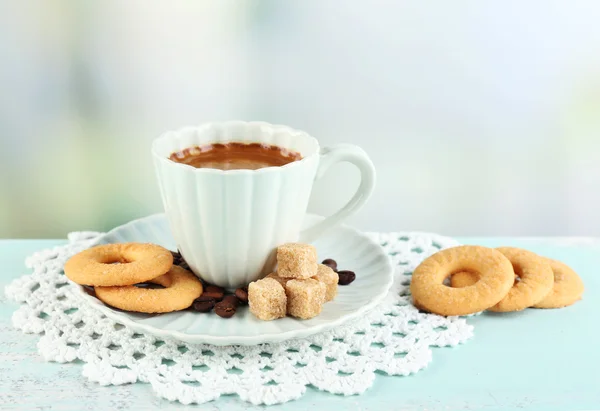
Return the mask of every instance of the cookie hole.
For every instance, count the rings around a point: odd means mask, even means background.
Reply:
[[[373,327],[382,327],[385,325],[382,323],[374,323],[370,325]]]
[[[65,314],[69,315],[78,311],[78,308],[70,308],[68,309],[63,311]]]
[[[419,322],[414,320],[410,320],[409,322],[408,320],[408,325],[418,325],[419,323]]]
[[[119,331],[125,328],[125,326],[121,324],[117,323],[116,322],[113,326],[113,327],[115,331]]]
[[[271,358],[272,356],[273,355],[267,352],[261,352],[259,355],[264,358]],[[290,351],[294,349],[289,349],[286,351],[291,352],[298,352],[297,350],[293,351]]]
[[[66,300],[66,296],[64,295],[59,295],[55,298],[59,301],[63,301]]]
[[[401,285],[404,286],[409,286],[411,282],[410,280],[405,280],[401,282]]]
[[[397,265],[402,266],[408,265],[410,263],[407,261],[400,261],[396,263]]]
[[[164,289],[165,287],[161,285],[157,284],[149,283],[138,283],[140,284],[135,284],[135,287],[139,288],[148,289]]]
[[[441,245],[435,242],[432,242],[432,247],[436,248],[436,249],[440,250],[442,247]]]
[[[414,247],[416,248],[411,249],[411,252],[418,253],[423,253],[423,249],[419,247]]]
[[[197,381],[182,381],[183,384],[193,387],[197,387],[201,386],[201,383]]]
[[[192,370],[197,371],[205,372],[211,369],[207,366],[208,365],[202,364],[200,365],[194,365],[192,366]]]
[[[384,315],[392,317],[397,317],[397,314],[393,313],[387,313]]]
[[[133,339],[138,339],[143,337],[144,336],[143,334],[135,333],[130,337]]]
[[[303,368],[307,366],[307,364],[299,363],[294,364],[294,367],[297,368]]]
[[[236,367],[232,367],[234,368],[227,369],[226,372],[229,374],[242,374],[243,372],[243,370]]]
[[[93,332],[90,336],[93,340],[97,340],[98,339],[102,336],[101,335],[95,332]]]
[[[353,375],[353,373],[350,373],[346,372],[339,370],[341,371],[338,371],[337,375],[340,376],[345,377]]]
[[[272,380],[270,380],[270,381],[262,385],[267,386],[275,386],[279,385],[276,381]]]
[[[352,351],[347,353],[348,355],[358,357],[356,356],[361,356],[361,353],[358,351]]]
[[[395,256],[399,254],[400,254],[400,252],[394,251],[393,252],[389,252],[390,257],[391,256]]]
[[[412,276],[413,272],[414,271],[405,271],[403,274],[403,275],[408,276]]]
[[[162,365],[165,365],[169,367],[174,365],[177,363],[171,359],[169,359],[163,358],[161,362]]]
[[[386,247],[389,243],[386,241],[379,244],[383,247]]]
[[[264,367],[260,369],[263,372],[272,371],[273,369],[272,367],[268,366],[264,366]]]
[[[410,294],[410,289],[406,288],[406,289],[401,290],[398,295],[404,297],[409,296]]]
[[[433,329],[434,331],[439,332],[445,331],[449,328],[445,326],[438,326]]]
[[[117,350],[122,347],[119,345],[117,345],[112,343],[106,347],[110,350]]]
[[[31,286],[30,291],[33,292],[34,292],[40,288],[40,284],[38,283],[36,283],[32,288]]]
[[[201,354],[204,356],[214,356],[214,352],[210,350],[202,350]]]
[[[345,341],[341,338],[335,338],[331,341],[338,342],[343,342]]]
[[[406,357],[408,353],[406,352],[398,352],[394,354],[394,358],[404,358]]]
[[[85,324],[83,321],[79,321],[78,323],[74,324],[74,327],[78,329],[82,328]]]
[[[386,346],[383,344],[378,342],[374,342],[370,344],[371,347],[378,348],[383,348]]]
[[[402,236],[397,239],[400,241],[409,241],[409,237],[405,236]]]
[[[327,363],[331,363],[337,361],[337,359],[332,357],[327,357],[325,358]]]
[[[49,318],[49,315],[46,313],[42,311],[38,314],[38,318],[45,320],[45,319]]]
[[[133,354],[133,358],[136,360],[139,360],[144,358],[145,356],[146,358],[146,355],[142,353],[138,352],[136,352]]]
[[[70,342],[66,344],[68,347],[77,348],[81,347],[79,343],[70,343]]]
[[[395,337],[403,338],[407,336],[407,334],[400,332],[395,332],[391,334]]]
[[[365,332],[363,331],[358,331],[353,334],[357,335],[365,335]]]
[[[243,359],[244,357],[244,356],[238,353],[235,353],[231,355],[232,358]]]
[[[161,340],[158,340],[153,343],[153,345],[157,348],[158,348],[164,345],[165,343],[165,342]]]
[[[311,348],[313,351],[318,352],[322,351],[322,347],[312,344],[308,347]]]
[[[299,351],[298,349],[292,348],[288,348],[286,351],[286,352],[291,353],[298,353]],[[262,355],[263,353],[259,354],[262,356],[264,355]],[[269,353],[264,353],[267,354]],[[269,357],[270,359],[270,356]]]
[[[185,346],[181,345],[183,346],[178,346],[177,349],[180,353],[184,354],[190,350]]]
[[[57,283],[55,286],[56,289],[59,289],[68,285],[68,283],[66,282],[62,283]]]
[[[118,366],[114,366],[114,368],[121,369],[131,369],[126,365],[116,365]]]

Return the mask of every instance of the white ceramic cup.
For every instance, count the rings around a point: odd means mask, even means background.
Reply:
[[[195,274],[210,283],[231,289],[246,285],[272,272],[275,265],[275,248],[283,243],[299,241],[310,242],[327,230],[339,224],[363,206],[373,191],[375,182],[375,168],[366,153],[357,146],[343,144],[321,149],[317,140],[306,133],[284,126],[258,122],[235,122],[213,123],[166,132],[153,142],[152,153],[163,203],[173,236],[182,255]],[[303,159],[278,167],[270,167],[254,170],[223,170],[193,167],[172,161],[168,156],[189,147],[226,142],[258,142],[293,150],[301,154]],[[349,162],[360,168],[361,182],[356,193],[343,208],[312,227],[301,229],[314,181],[322,176],[331,165],[340,162]]]

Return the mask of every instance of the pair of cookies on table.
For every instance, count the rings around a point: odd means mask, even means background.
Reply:
[[[309,244],[293,243],[288,243],[277,248],[277,271],[268,275],[263,279],[250,283],[248,287],[248,298],[250,311],[258,318],[262,320],[272,320],[290,315],[302,319],[310,319],[320,314],[323,304],[334,299],[337,294],[337,290],[339,277],[330,267],[317,263],[317,253],[315,247]]]
[[[173,263],[173,254],[168,250],[158,245],[137,243],[121,243],[101,245],[87,249],[71,257],[64,266],[65,275],[72,281],[80,285],[93,286],[97,298],[109,305],[123,310],[147,313],[163,313],[187,309],[203,292],[202,282],[192,273]],[[135,285],[142,283],[153,283],[164,287],[159,289],[140,288]]]
[[[519,311],[528,308],[560,308],[573,304],[581,298],[584,288],[582,280],[572,269],[563,263],[543,257],[526,250],[510,247],[502,247],[495,249],[478,246],[459,246],[440,251],[424,260],[413,272],[410,288],[414,303],[420,309],[442,315],[467,315],[486,310],[501,312]],[[443,283],[450,276],[450,288]]]

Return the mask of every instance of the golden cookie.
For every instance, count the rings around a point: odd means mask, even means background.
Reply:
[[[413,272],[410,288],[412,295],[422,309],[442,315],[465,315],[475,313],[486,309],[498,303],[508,292],[514,281],[514,274],[510,262],[503,254],[496,250],[480,246],[459,246],[440,251],[426,259]],[[467,270],[480,273],[480,280],[472,286],[463,288],[452,288],[443,284],[444,280],[454,273]]]
[[[160,246],[152,244],[130,243],[113,244],[101,245],[87,249],[71,257],[64,266],[65,275],[71,280],[81,285],[104,286],[116,286],[131,285],[146,282],[167,272],[173,264],[173,256],[170,251]]]
[[[519,277],[520,281],[515,281],[513,286],[505,297],[494,306],[489,308],[490,311],[501,312],[519,311],[529,307],[542,300],[552,289],[554,282],[554,278],[551,267],[547,260],[532,252],[522,249],[511,247],[501,247],[496,249],[507,257],[512,264],[515,275]],[[472,285],[477,282],[479,275],[473,272],[460,272],[451,276],[451,286],[455,288],[460,288]]]
[[[554,277],[554,285],[549,294],[545,296],[542,300],[533,306],[533,308],[559,308],[571,305],[580,300],[584,290],[584,285],[581,279],[570,267],[563,263],[552,259],[546,259],[549,263],[553,271]]]
[[[163,285],[165,289],[151,289],[132,286],[94,287],[97,298],[109,305],[123,310],[147,313],[163,313],[181,310],[190,307],[194,300],[202,294],[203,290],[202,283],[194,274],[178,266],[172,266],[170,270],[165,274],[147,282],[151,282]]]

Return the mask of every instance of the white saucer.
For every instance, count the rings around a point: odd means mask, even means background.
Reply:
[[[379,303],[387,295],[393,280],[393,268],[388,257],[382,248],[363,233],[346,226],[339,226],[314,242],[319,254],[319,259],[332,258],[338,262],[339,269],[347,269],[356,272],[356,280],[348,286],[339,286],[338,295],[335,300],[325,304],[321,315],[309,320],[300,320],[288,317],[272,321],[261,321],[255,318],[246,307],[240,307],[232,318],[224,319],[213,313],[198,313],[190,310],[154,315],[126,312],[107,306],[81,286],[77,287],[82,297],[108,317],[137,331],[163,338],[180,340],[190,343],[202,343],[218,345],[251,345],[278,342],[294,338],[301,338],[333,328],[360,316]],[[112,230],[100,238],[99,243],[148,242],[161,245],[171,250],[176,250],[175,242],[171,235],[168,223],[164,214],[158,214],[127,223]],[[306,215],[304,224],[308,226],[323,218],[313,215]]]

